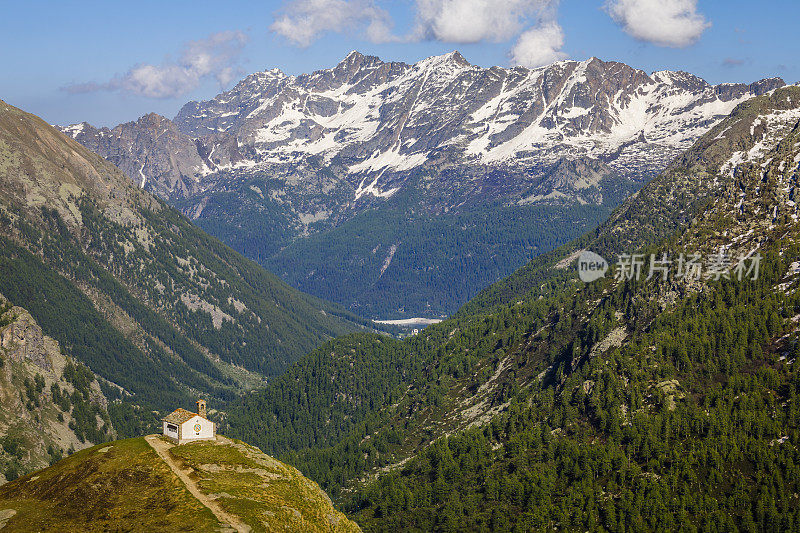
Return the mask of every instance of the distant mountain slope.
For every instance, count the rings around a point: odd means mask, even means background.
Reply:
[[[797,478],[783,474],[800,468],[795,397],[800,394],[796,358],[800,353],[800,228],[796,199],[800,156],[800,88],[792,85],[744,103],[618,210],[601,228],[531,264],[486,292],[472,307],[410,339],[392,344],[354,335],[329,342],[263,391],[252,392],[230,411],[231,431],[246,434],[272,453],[279,453],[347,504],[365,530],[536,530],[557,527],[585,530],[671,530],[683,525],[719,524],[722,529],[781,530],[798,521]],[[575,251],[587,248],[603,254],[613,267],[607,278],[588,284],[578,281]],[[616,258],[625,253],[643,253],[641,279],[614,278]],[[701,275],[679,277],[679,254],[702,254]],[[650,254],[672,260],[669,278],[648,277]],[[752,266],[756,253],[761,255],[759,277],[736,273],[737,265]],[[727,275],[713,275],[713,257],[726,253]],[[333,405],[301,400],[311,391]],[[376,384],[367,391],[351,386],[362,381]]]
[[[417,208],[413,198],[402,192],[379,208],[361,213],[334,229],[301,239],[263,262],[269,270],[305,292],[339,303],[360,314],[378,318],[406,318],[412,316],[441,317],[455,312],[460,303],[468,301],[476,292],[502,278],[516,267],[568,240],[573,239],[593,228],[608,216],[612,205],[536,205],[506,206],[501,203],[488,204],[480,208],[433,216]]]
[[[184,484],[142,437],[106,443],[77,453],[45,469],[0,487],[0,526],[13,531],[114,531],[118,530],[161,531],[172,529],[183,531],[233,531],[229,524],[218,521],[209,509],[189,492]],[[277,461],[242,443],[221,438],[216,442],[202,442],[173,447],[167,452],[200,479],[201,494],[211,499],[243,525],[240,531],[266,532],[279,530],[297,532],[356,532],[360,529],[334,508],[326,494],[294,469]]]
[[[190,192],[184,178],[195,174],[197,168],[202,168],[204,163],[193,140],[182,134],[170,120],[155,114],[149,114],[134,122],[122,124],[111,130],[107,128],[97,129],[86,123],[71,126],[61,130],[83,144],[92,151],[102,155],[109,161],[117,166],[142,187],[148,189],[165,199],[174,194],[184,195]]]
[[[120,387],[106,386],[105,393],[157,408],[174,408],[199,392],[223,399],[284,370],[285,366],[330,337],[364,328],[367,323],[333,305],[296,291],[192,225],[186,218],[137,186],[117,168],[33,116],[0,101],[0,293],[29,310],[46,333],[60,342],[65,351],[88,365],[96,374]]]
[[[174,121],[153,115],[111,129],[79,124],[61,129],[121,167],[141,185],[173,203],[202,228],[279,275],[297,288],[335,301],[375,319],[449,315],[487,285],[513,272],[532,258],[578,236],[601,221],[616,205],[743,101],[784,84],[781,79],[769,79],[750,84],[710,84],[685,72],[644,72],[621,63],[598,60],[566,61],[535,69],[472,66],[456,52],[407,65],[352,52],[337,67],[299,76],[288,76],[276,70],[255,73],[210,101],[186,103]],[[463,280],[457,287],[447,287],[454,276]]]

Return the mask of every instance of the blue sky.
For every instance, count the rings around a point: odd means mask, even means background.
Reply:
[[[796,37],[800,3],[795,0],[752,1],[732,0],[391,0],[300,0],[249,2],[164,1],[158,2],[3,2],[0,24],[0,57],[6,73],[0,80],[0,98],[54,123],[67,124],[84,120],[99,126],[128,121],[152,111],[171,117],[189,100],[210,98],[248,73],[275,67],[293,75],[333,66],[353,49],[389,60],[414,62],[428,56],[458,50],[471,62],[481,66],[522,64],[529,66],[562,58],[583,59],[591,56],[628,63],[649,72],[662,69],[687,70],[713,83],[728,81],[746,82],[777,75],[794,84],[800,79],[800,41]]]

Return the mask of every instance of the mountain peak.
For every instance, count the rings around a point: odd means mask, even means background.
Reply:
[[[425,69],[426,68],[448,66],[453,66],[458,68],[471,67],[472,65],[457,51],[453,51],[446,54],[435,56],[431,56],[416,63],[415,66]]]
[[[786,82],[780,77],[769,77],[757,81],[749,85],[750,91],[759,96],[761,95],[782,87],[786,86]]]
[[[365,58],[364,54],[363,54],[356,50],[351,50],[340,63],[351,61],[358,59]]]
[[[139,118],[137,122],[145,124],[149,124],[156,125],[161,124],[165,122],[171,122],[170,120],[162,115],[152,112],[146,114]]]
[[[445,55],[452,61],[462,65],[463,66],[472,66],[462,55],[459,51],[455,50]]]
[[[79,135],[84,132],[88,130],[90,131],[94,129],[88,122],[84,121],[82,122],[73,124],[60,128],[61,131],[74,139]]]
[[[334,69],[351,68],[354,66],[360,67],[365,65],[367,66],[382,62],[380,58],[376,56],[366,55],[354,50],[342,59]]]

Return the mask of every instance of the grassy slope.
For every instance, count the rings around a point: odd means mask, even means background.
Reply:
[[[46,469],[0,487],[0,508],[17,510],[7,525],[11,531],[107,531],[116,529],[207,531],[217,528],[217,521],[211,512],[191,496],[185,487],[141,437],[101,445],[79,452]]]
[[[264,454],[258,449],[241,442],[227,440],[192,443],[171,448],[170,453],[196,472],[199,488],[203,493],[219,495],[217,501],[227,512],[238,516],[256,532],[283,530],[303,532],[308,531],[329,531],[339,533],[357,532],[359,528],[341,513],[334,509],[330,500],[317,484],[303,477],[299,471]]]
[[[11,509],[17,512],[6,525],[11,531],[109,531],[126,530],[149,531],[212,531],[220,528],[217,520],[209,510],[193,497],[182,483],[142,437],[99,445],[77,453],[47,468],[0,487],[0,511]],[[198,442],[170,448],[170,453],[193,471],[201,492],[212,496],[229,513],[238,516],[256,532],[275,531],[350,533],[359,531],[357,526],[333,508],[331,501],[316,484],[306,479],[297,471],[240,442],[225,439],[217,442]]]

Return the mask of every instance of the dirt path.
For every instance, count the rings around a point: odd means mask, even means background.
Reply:
[[[168,450],[174,445],[154,435],[149,435],[144,438],[148,443],[161,458],[171,469],[185,485],[193,496],[210,510],[222,524],[228,525],[230,529],[223,529],[223,531],[235,531],[239,533],[250,533],[251,527],[243,523],[236,517],[229,514],[216,502],[200,491],[195,482],[190,479],[187,471],[181,469],[180,467],[170,454]]]

